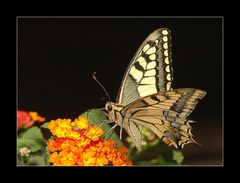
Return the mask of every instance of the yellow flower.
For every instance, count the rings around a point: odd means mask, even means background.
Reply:
[[[73,130],[69,131],[68,135],[67,133],[65,137],[77,140],[80,138],[80,134],[77,132]]]
[[[72,126],[78,127],[80,130],[84,130],[88,128],[89,127],[89,123],[88,119],[82,116],[79,116],[78,118],[73,121],[75,122],[72,122]]]
[[[87,130],[86,135],[87,137],[94,141],[100,140],[99,139],[99,137],[104,134],[103,130],[95,125],[96,126],[94,126],[88,129],[90,130]]]
[[[84,147],[90,144],[91,143],[91,139],[86,138],[82,137],[80,137],[76,143],[77,146],[80,147]]]
[[[100,136],[104,134],[102,129],[95,125],[93,126],[90,125],[88,119],[80,116],[72,122],[70,119],[61,119],[53,120],[48,123],[48,127],[54,136],[57,138],[48,142],[48,150],[53,153],[50,156],[49,161],[52,165],[57,166],[61,165],[70,166],[93,166],[116,165],[131,165],[131,161],[127,160],[127,148],[123,148],[119,149],[115,141],[109,140],[105,140]]]
[[[57,125],[54,120],[53,120],[49,122],[48,125],[48,129],[50,129],[51,130],[56,128],[57,126]]]
[[[71,128],[71,120],[69,119],[56,119],[58,120],[53,120],[48,123],[48,127],[53,135],[54,135],[59,138],[64,138],[69,136],[72,126]]]
[[[67,149],[72,148],[75,144],[74,140],[70,139],[66,139],[62,144],[61,142],[60,149]]]

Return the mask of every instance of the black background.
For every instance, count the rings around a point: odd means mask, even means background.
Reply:
[[[126,69],[134,54],[145,38],[154,30],[161,27],[168,27],[172,33],[172,43],[174,78],[174,88],[192,87],[207,90],[207,96],[200,102],[190,116],[191,119],[198,121],[198,124],[193,124],[195,139],[204,146],[202,148],[193,144],[187,146],[184,150],[185,157],[184,164],[222,164],[222,156],[222,40],[222,18],[217,18],[56,18],[18,18],[17,45],[17,80],[18,109],[36,111],[49,120],[59,118],[75,118],[87,109],[104,107],[104,103],[101,99],[106,96],[102,90],[92,78],[92,73],[97,71],[97,77],[106,88],[112,100],[115,100],[121,81]]]

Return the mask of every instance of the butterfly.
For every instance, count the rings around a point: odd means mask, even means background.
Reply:
[[[201,99],[207,94],[204,90],[189,88],[172,89],[173,75],[172,57],[171,46],[171,33],[169,29],[165,28],[159,28],[150,34],[144,41],[137,51],[129,65],[121,83],[117,98],[115,103],[109,101],[106,103],[105,108],[108,114],[110,120],[115,122],[115,126],[119,125],[121,129],[120,134],[120,139],[122,135],[122,129],[125,129],[128,134],[137,148],[141,149],[142,136],[140,126],[144,126],[156,134],[165,144],[172,145],[177,148],[183,148],[186,144],[193,143],[197,143],[193,138],[191,131],[192,128],[190,123],[194,122],[187,118],[189,114],[193,111],[199,99]]]

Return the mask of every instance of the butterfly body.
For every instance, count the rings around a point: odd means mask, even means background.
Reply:
[[[177,148],[182,148],[189,143],[196,143],[192,136],[190,123],[193,121],[187,119],[187,117],[194,109],[199,99],[201,99],[205,96],[206,92],[202,90],[190,88],[172,89],[173,73],[171,51],[171,42],[170,29],[162,28],[155,31],[147,37],[136,53],[127,70],[122,81],[116,102],[108,102],[105,107],[108,112],[109,118],[127,132],[138,149],[140,149],[142,140],[141,130],[141,126],[144,126],[151,130],[164,142],[169,145],[173,145]]]

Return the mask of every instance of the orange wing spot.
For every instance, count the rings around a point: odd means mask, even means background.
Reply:
[[[163,141],[164,143],[168,145],[172,142],[171,141],[165,137],[164,136]]]

